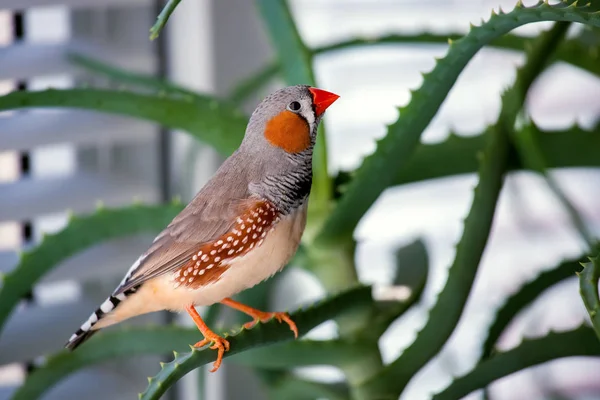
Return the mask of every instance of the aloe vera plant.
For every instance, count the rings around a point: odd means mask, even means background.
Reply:
[[[167,127],[181,129],[227,156],[239,144],[247,118],[236,106],[274,76],[279,76],[288,84],[316,84],[312,62],[321,54],[357,46],[370,46],[382,43],[449,43],[447,53],[423,79],[421,87],[411,93],[411,101],[399,110],[399,119],[387,127],[387,134],[377,142],[376,150],[355,170],[329,175],[324,128],[320,132],[314,159],[314,186],[310,201],[309,220],[302,248],[294,262],[313,274],[328,292],[326,300],[291,313],[302,335],[326,320],[335,319],[340,336],[332,340],[292,342],[287,328],[272,321],[232,333],[228,361],[254,367],[274,398],[395,399],[404,393],[408,384],[444,347],[455,330],[473,286],[488,239],[505,177],[515,170],[529,170],[542,175],[569,214],[572,225],[585,241],[589,252],[538,275],[510,296],[496,313],[482,344],[481,356],[471,370],[434,395],[434,399],[458,399],[514,372],[562,357],[600,355],[600,301],[598,297],[599,258],[591,258],[583,265],[578,262],[597,250],[594,237],[580,213],[547,174],[548,169],[566,167],[599,167],[600,125],[587,129],[578,126],[549,132],[521,118],[529,88],[548,65],[560,60],[599,76],[600,13],[597,1],[542,3],[526,7],[519,2],[512,11],[496,13],[464,35],[415,34],[353,39],[317,48],[308,47],[299,34],[287,3],[277,0],[258,0],[258,8],[277,54],[277,60],[243,82],[225,99],[219,99],[149,77],[121,70],[73,54],[72,61],[130,87],[129,91],[94,89],[49,90],[40,92],[15,92],[0,97],[0,111],[32,107],[74,107],[147,119]],[[353,233],[359,221],[386,188],[467,173],[477,173],[478,182],[447,279],[416,338],[399,356],[385,365],[378,344],[385,331],[418,301],[427,283],[428,259],[425,245],[417,241],[397,251],[397,264],[420,273],[410,282],[401,273],[389,284],[410,286],[411,296],[401,301],[374,299],[371,288],[360,284],[354,257],[356,242]],[[186,347],[198,339],[196,330],[174,326],[117,328],[98,334],[74,353],[60,351],[47,357],[14,395],[14,399],[37,399],[64,377],[76,371],[107,360],[141,354],[162,354],[173,350],[173,361],[161,364],[139,397],[158,400],[179,378],[213,360],[212,352]],[[160,230],[182,207],[177,204],[154,206],[135,206],[112,210],[101,209],[90,215],[73,217],[66,228],[22,255],[17,267],[2,279],[0,290],[0,331],[21,298],[47,272],[66,257],[102,241],[139,232]],[[452,134],[437,144],[421,144],[421,137],[468,62],[485,46],[525,52],[526,62],[518,69],[515,83],[503,93],[499,119],[478,136],[464,137]],[[582,299],[592,323],[568,331],[524,339],[521,344],[506,352],[495,349],[499,338],[519,313],[539,297],[543,291],[579,273]],[[344,384],[327,384],[298,377],[293,371],[296,366],[333,365],[345,374]],[[509,33],[528,23],[555,21],[552,28],[529,40]],[[150,33],[155,39],[180,1],[170,0]],[[581,37],[563,38],[572,23],[585,25],[597,41],[583,41]],[[252,295],[263,302],[270,286],[261,286]],[[140,87],[161,92],[154,95],[135,91]],[[209,309],[211,321],[218,313],[217,308]]]

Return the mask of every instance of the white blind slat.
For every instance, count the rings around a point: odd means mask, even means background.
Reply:
[[[0,150],[5,151],[15,150],[20,151],[25,151],[41,146],[63,143],[70,143],[76,145],[87,145],[117,143],[128,143],[152,140],[156,137],[153,133],[154,124],[142,120],[79,110],[59,111],[36,111],[20,113],[5,117],[0,117]]]
[[[0,9],[16,11],[24,10],[29,8],[54,6],[61,5],[66,6],[72,9],[104,9],[108,7],[121,7],[119,8],[142,6],[150,6],[154,3],[150,0],[104,0],[100,1],[96,0],[3,0],[2,4],[0,4]]]
[[[138,256],[146,250],[152,241],[154,235],[141,235],[122,239],[118,239],[94,246],[71,257],[54,268],[40,280],[41,284],[57,282],[64,280],[75,279],[81,282],[87,282],[105,279],[110,277],[121,278]],[[2,251],[0,255],[0,273],[6,273],[12,271],[18,263],[17,253],[13,251]]]
[[[144,73],[152,73],[155,59],[152,54],[146,51],[141,51],[137,48],[120,48],[115,46],[96,44],[81,40],[66,43],[46,44],[38,44],[23,42],[0,48],[0,80],[13,79],[25,79],[42,76],[70,74],[76,76],[82,74],[83,70],[68,60],[69,53],[87,55],[110,65],[133,71]]]
[[[0,185],[0,221],[27,220],[35,216],[70,210],[76,213],[87,212],[93,210],[96,203],[101,200],[106,206],[116,206],[131,203],[134,198],[147,202],[154,202],[158,201],[157,193],[155,184],[139,181],[125,179],[121,177],[107,176],[79,172],[71,176],[56,178],[32,179],[25,179],[11,183]]]

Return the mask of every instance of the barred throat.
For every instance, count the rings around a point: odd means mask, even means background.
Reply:
[[[312,182],[312,148],[303,152],[289,155],[290,161],[294,164],[294,168],[288,173],[279,175],[269,175],[265,177],[261,185],[262,195],[276,206],[280,211],[282,215],[286,215],[300,206],[305,203],[310,193]]]

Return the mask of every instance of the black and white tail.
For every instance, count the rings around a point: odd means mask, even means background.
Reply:
[[[83,323],[80,327],[69,339],[65,346],[68,350],[73,350],[92,336],[92,335],[99,330],[92,329],[99,321],[112,311],[124,300],[131,294],[135,293],[136,289],[133,288],[117,295],[116,296],[112,295],[106,299],[96,311],[92,313],[85,323]]]

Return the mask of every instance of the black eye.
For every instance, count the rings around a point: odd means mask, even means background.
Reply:
[[[288,105],[288,109],[295,112],[300,110],[301,106],[300,102],[294,101]]]

